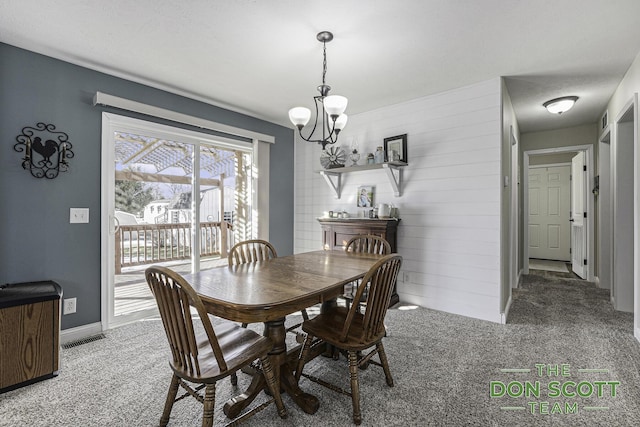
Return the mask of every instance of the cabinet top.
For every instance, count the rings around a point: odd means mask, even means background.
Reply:
[[[349,218],[333,218],[319,217],[316,219],[320,222],[398,222],[402,219],[398,218],[361,218],[357,217]]]
[[[0,309],[21,305],[32,304],[39,302],[47,301],[61,298],[63,293],[60,285],[52,281],[42,281],[38,282],[18,283],[6,284],[0,285]]]

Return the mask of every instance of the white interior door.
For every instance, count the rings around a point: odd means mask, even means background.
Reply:
[[[586,276],[586,259],[587,249],[585,211],[585,156],[584,152],[580,152],[572,158],[571,201],[571,227],[572,269],[575,274],[584,279]]]
[[[570,194],[570,165],[564,166],[536,167],[529,167],[528,183],[529,205],[528,228],[529,258],[546,259],[550,260],[567,261],[571,260],[570,249],[569,204]]]

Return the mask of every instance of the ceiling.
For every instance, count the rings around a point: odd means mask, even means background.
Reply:
[[[399,0],[328,0],[315,2],[296,0],[191,0],[187,1],[163,0],[5,0],[0,3],[0,41],[16,46],[291,127],[286,112],[298,104],[311,108],[322,77],[322,45],[315,39],[318,31],[331,30],[336,38],[327,45],[327,83],[333,87],[332,93],[349,97],[348,114],[354,114],[503,76],[505,77],[522,133],[596,122],[629,66],[640,51],[640,0]],[[580,98],[574,109],[558,117],[547,113],[542,106],[543,101],[565,95],[576,95]]]

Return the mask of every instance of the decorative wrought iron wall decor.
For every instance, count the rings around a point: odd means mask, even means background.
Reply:
[[[43,178],[52,179],[57,177],[60,171],[64,172],[68,170],[69,166],[67,159],[73,158],[72,144],[68,140],[68,136],[65,132],[55,131],[56,127],[52,124],[47,124],[40,122],[35,127],[27,126],[22,129],[22,133],[15,138],[19,142],[14,145],[14,150],[18,152],[24,152],[25,154],[22,160],[22,167],[30,171],[31,175],[37,178]]]

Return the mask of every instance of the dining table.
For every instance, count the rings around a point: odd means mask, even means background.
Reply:
[[[319,409],[319,400],[314,396],[301,390],[294,376],[295,362],[287,354],[285,320],[286,316],[317,304],[322,304],[321,310],[327,310],[336,305],[336,298],[342,294],[345,285],[363,277],[366,273],[382,256],[333,250],[321,250],[285,256],[251,263],[210,269],[183,276],[199,295],[208,312],[215,316],[240,323],[264,323],[264,336],[269,337],[273,343],[269,356],[281,389],[306,413],[313,414]],[[223,407],[224,413],[230,418],[235,418],[251,403],[260,392],[267,389],[263,375],[258,372],[253,375],[251,383],[245,392],[228,400]]]

